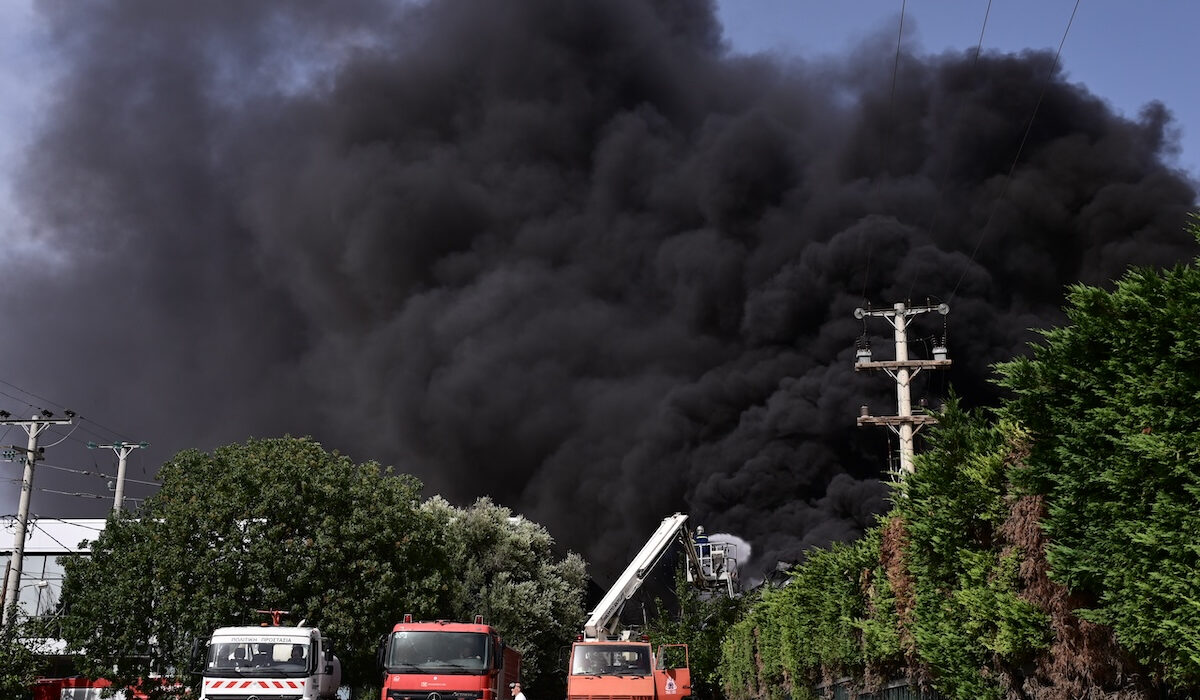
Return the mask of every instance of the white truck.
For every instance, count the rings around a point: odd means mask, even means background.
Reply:
[[[223,627],[215,630],[210,638],[202,674],[200,700],[222,700],[279,699],[312,700],[334,698],[341,684],[341,664],[318,628],[302,626],[292,627],[280,626],[275,615],[275,624],[270,626]]]

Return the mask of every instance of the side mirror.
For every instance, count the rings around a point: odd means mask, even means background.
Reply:
[[[189,658],[191,669],[190,671],[191,675],[202,675],[207,657],[207,652],[209,644],[209,640],[193,639]]]
[[[327,675],[329,675],[333,674],[333,665],[331,664],[327,664],[324,669],[323,673]]]

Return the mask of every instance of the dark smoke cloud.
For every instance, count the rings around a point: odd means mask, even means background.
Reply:
[[[1197,251],[1180,227],[1196,196],[1191,182],[1162,162],[1174,145],[1169,114],[1160,104],[1127,121],[1059,73],[1041,96],[1052,55],[903,54],[892,94],[892,46],[873,41],[840,60],[813,64],[728,55],[710,5],[689,0],[512,0],[499,11],[471,2],[160,3],[44,3],[65,66],[54,104],[21,172],[21,201],[47,255],[11,265],[5,287],[5,327],[34,329],[33,338],[8,335],[6,374],[155,444],[159,462],[176,451],[283,433],[308,434],[359,459],[375,458],[421,476],[432,491],[463,501],[484,493],[548,524],[562,542],[592,559],[600,576],[617,571],[659,519],[676,510],[750,541],[763,567],[861,531],[885,505],[886,435],[853,427],[860,403],[894,412],[892,382],[852,372],[856,305],[948,301],[952,373],[920,378],[916,394],[937,401],[953,385],[971,404],[993,401],[989,365],[1024,351],[1032,328],[1061,321],[1064,284],[1108,282],[1131,264],[1171,265]],[[943,331],[941,316],[914,320],[914,353]],[[890,355],[890,328],[867,325],[879,356]]]

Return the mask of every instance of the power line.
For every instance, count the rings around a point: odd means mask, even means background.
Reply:
[[[898,72],[898,68],[901,52],[904,23],[904,19],[906,12],[906,0],[902,0],[902,4],[899,23],[888,106],[888,129],[884,131],[880,157],[881,179],[890,171],[890,147],[892,127],[894,120],[894,106]],[[871,260],[873,255],[874,241],[870,240],[868,247],[864,272],[862,297],[865,304],[868,300],[866,295],[869,285]]]
[[[58,490],[39,487],[38,490],[43,492],[69,496],[93,499],[103,499],[107,500],[108,497],[88,492],[69,492]]]
[[[68,433],[57,441],[45,446],[47,448],[56,446],[60,444],[66,440],[74,433],[78,426],[77,424],[73,424],[71,429]]]
[[[43,462],[40,466],[51,469],[88,476],[92,476],[110,479],[114,479],[118,477],[112,474],[96,471],[83,470],[66,467],[47,464]],[[134,479],[125,477],[125,481],[140,484],[161,487],[161,483]]]
[[[46,404],[54,405],[61,410],[66,408],[63,405],[24,389],[10,382],[0,379],[0,383],[29,396],[33,397]],[[0,392],[2,394],[19,401],[25,401],[4,392]],[[32,404],[26,404],[32,407]]]
[[[1003,190],[995,202],[984,225],[968,260],[968,264],[974,261],[1000,204],[1004,201],[1011,185],[1014,173],[1026,143],[1030,134],[1038,112],[1058,66],[1065,43],[1081,0],[1076,0],[1073,10],[1069,18],[1053,62],[1047,74],[1032,113],[1029,119],[1006,178]],[[970,268],[965,267],[949,298],[952,300],[967,274]]]
[[[932,236],[935,230],[938,218],[942,210],[945,199],[944,195],[946,183],[955,152],[956,142],[951,139],[948,152],[945,158],[941,176],[938,180],[938,190],[934,208],[926,228]],[[971,69],[972,76],[978,72],[978,66],[982,51],[982,47],[993,0],[989,0],[985,12]],[[911,298],[918,274],[918,270],[914,269],[911,276],[906,298]]]
[[[48,405],[65,412],[67,408],[64,404],[39,395],[4,379],[0,379],[0,384],[11,388],[19,392],[42,402],[43,406]],[[107,432],[107,436],[98,434],[85,428],[83,432],[88,432],[98,437],[105,438],[109,436],[122,436],[127,434],[104,425],[93,419],[80,415],[76,417],[80,422],[86,421]],[[5,396],[23,404],[27,407],[39,411],[42,406],[38,406],[24,399],[0,390],[0,395]]]
[[[38,518],[35,514],[31,524],[35,528],[40,529],[44,535],[56,543],[66,551],[74,551],[75,548],[67,546],[60,540],[55,537],[50,531],[43,527],[39,527]]]
[[[59,517],[51,516],[35,516],[40,520],[52,520],[71,525],[75,527],[92,530],[98,532],[103,532],[105,528],[85,525],[78,522],[69,521]]]

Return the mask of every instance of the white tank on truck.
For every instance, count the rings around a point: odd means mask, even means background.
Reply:
[[[258,611],[272,613],[273,625],[224,627],[214,631],[209,641],[202,673],[200,700],[249,700],[253,698],[295,698],[299,700],[334,699],[341,684],[341,666],[331,647],[330,642],[317,628],[301,625],[292,627],[280,625],[280,611]]]

